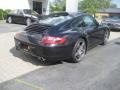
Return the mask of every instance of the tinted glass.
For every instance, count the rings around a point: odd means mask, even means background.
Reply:
[[[64,12],[62,13],[52,13],[49,15],[47,16],[51,17],[55,17],[64,16],[68,16],[69,14]]]
[[[22,15],[24,13],[20,10],[18,10],[17,14],[20,15]]]
[[[88,16],[84,16],[83,19],[85,27],[86,26],[95,26],[96,25],[92,17]]]
[[[17,14],[17,10],[13,10],[9,13],[12,14]]]
[[[109,16],[109,19],[120,19],[120,16]]]
[[[72,17],[70,16],[61,16],[57,17],[48,17],[44,19],[39,21],[39,23],[47,24],[56,25],[57,25],[68,20],[72,19]]]

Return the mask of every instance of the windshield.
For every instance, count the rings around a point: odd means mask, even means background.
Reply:
[[[116,20],[120,19],[120,16],[110,16],[104,19],[112,20]]]
[[[120,16],[109,16],[109,18],[114,19],[120,19]]]
[[[35,15],[39,14],[38,13],[32,10],[26,10],[28,9],[24,10],[23,10],[25,14]]]
[[[39,21],[39,23],[47,24],[56,25],[60,24],[61,23],[67,21],[65,20],[69,20],[73,18],[70,16],[60,16],[58,17],[48,17],[44,19]]]

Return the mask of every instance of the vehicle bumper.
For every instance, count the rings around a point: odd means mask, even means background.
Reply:
[[[69,58],[72,56],[72,46],[67,46],[55,47],[51,47],[36,45],[32,44],[21,41],[17,39],[15,39],[15,44],[16,50],[18,50],[29,54],[35,57],[40,58],[42,57],[43,58],[47,60],[59,60]]]

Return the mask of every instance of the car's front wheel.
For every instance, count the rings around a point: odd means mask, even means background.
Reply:
[[[12,23],[12,17],[8,17],[8,23]]]
[[[84,57],[86,53],[86,43],[84,39],[79,39],[76,43],[74,47],[73,51],[72,55],[73,53],[72,58],[72,62],[76,63],[81,61]]]

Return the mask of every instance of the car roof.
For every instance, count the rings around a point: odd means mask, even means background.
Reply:
[[[20,10],[33,10],[31,9],[15,9],[11,11]]]
[[[83,15],[87,14],[86,13],[80,12],[55,12],[48,15],[49,16],[57,17],[62,16],[69,16],[67,15],[74,17],[72,18],[77,17]]]

